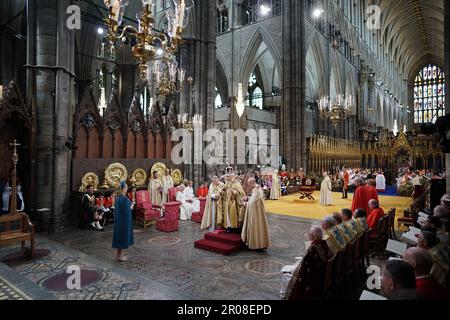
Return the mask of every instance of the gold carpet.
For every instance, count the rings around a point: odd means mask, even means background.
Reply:
[[[273,201],[267,199],[265,203],[267,212],[274,214],[305,218],[319,220],[326,216],[339,211],[344,208],[351,208],[353,194],[349,194],[349,199],[341,199],[342,195],[341,193],[333,193],[333,205],[326,207],[319,205],[320,192],[317,191],[313,194],[316,201],[304,200],[299,199],[300,194],[295,194],[283,197],[279,200]],[[409,208],[412,202],[411,198],[395,196],[384,196],[380,195],[379,198],[381,207],[386,211],[392,208],[396,207],[396,217],[403,217],[403,211],[407,208]]]

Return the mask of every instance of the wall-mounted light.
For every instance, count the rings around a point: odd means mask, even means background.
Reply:
[[[270,7],[263,4],[263,5],[260,6],[260,10],[262,15],[265,16],[266,16],[271,12],[271,8]]]
[[[313,10],[313,14],[312,12],[314,18],[319,18],[324,12],[324,10],[320,8],[317,8]]]
[[[103,35],[104,33],[104,29],[102,27],[98,27],[97,29],[97,33],[100,35]]]
[[[242,83],[239,83],[238,86],[238,92],[236,106],[236,110],[239,117],[240,118],[242,117],[245,111],[245,105],[243,99],[243,92]]]

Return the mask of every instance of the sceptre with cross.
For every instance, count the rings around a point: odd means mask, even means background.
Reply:
[[[12,182],[12,190],[11,201],[10,214],[16,214],[17,212],[17,178],[16,180],[17,174],[17,165],[19,158],[17,151],[17,146],[18,148],[21,144],[17,143],[17,142],[16,138],[13,143],[10,143],[10,146],[13,147],[13,154],[12,158],[14,166],[13,169],[11,178]]]

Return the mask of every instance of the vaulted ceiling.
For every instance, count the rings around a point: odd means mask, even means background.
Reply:
[[[382,45],[385,51],[403,76],[408,79],[423,65],[427,63],[435,63],[440,65],[444,65],[444,0],[380,0],[375,2],[380,6],[382,15],[381,24]]]

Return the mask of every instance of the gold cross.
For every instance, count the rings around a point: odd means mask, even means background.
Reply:
[[[14,149],[14,152],[12,158],[14,165],[14,167],[16,167],[18,160],[19,160],[17,152],[17,147],[21,145],[22,144],[17,143],[17,141],[15,138],[13,143],[10,143],[10,147],[11,145]]]
[[[14,138],[14,142],[9,144],[11,145],[9,146],[14,147],[14,151],[16,154],[17,150],[17,147],[21,146],[21,144],[16,142],[18,141],[15,139]]]

